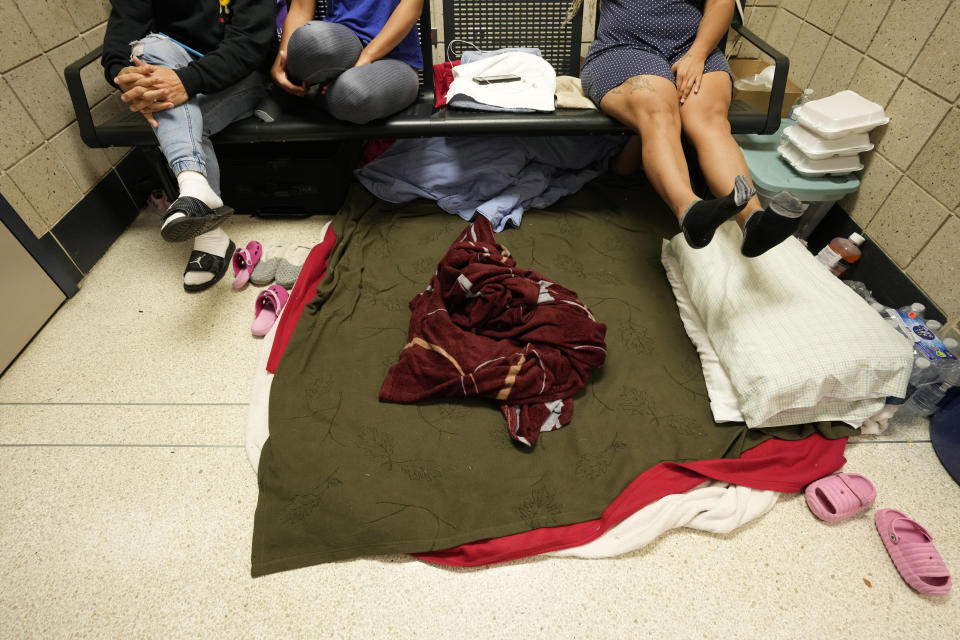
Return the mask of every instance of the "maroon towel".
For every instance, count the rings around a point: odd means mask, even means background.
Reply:
[[[506,418],[511,437],[531,447],[541,432],[556,429],[570,422],[573,408],[572,396],[584,388],[591,370],[603,364],[606,354],[605,325],[596,321],[588,307],[577,299],[576,293],[552,282],[532,270],[518,269],[508,250],[496,242],[490,221],[479,215],[448,250],[426,290],[409,302],[412,311],[407,342],[396,364],[390,368],[379,395],[381,401],[412,403],[433,397],[461,398],[475,396],[496,400]]]

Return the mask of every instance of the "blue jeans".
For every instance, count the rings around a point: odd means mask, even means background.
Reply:
[[[212,94],[197,94],[182,105],[153,114],[159,126],[154,130],[161,149],[174,174],[187,170],[197,171],[205,175],[211,187],[216,193],[220,194],[220,174],[218,162],[209,137],[235,121],[252,115],[254,109],[265,94],[268,84],[267,76],[260,72],[254,72],[233,86]],[[188,65],[195,57],[163,35],[151,34],[132,44],[131,56],[153,65],[174,69]]]

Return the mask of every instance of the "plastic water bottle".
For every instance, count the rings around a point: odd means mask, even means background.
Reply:
[[[933,362],[924,356],[920,355],[915,358],[914,364],[908,384],[907,399],[921,386],[938,381],[939,373],[937,367],[933,366]]]
[[[803,93],[792,106],[788,116],[792,120],[796,121],[796,110],[813,99],[814,90],[812,88],[808,88],[803,91]]]
[[[951,361],[937,368],[942,370],[939,380],[919,386],[915,392],[910,396],[897,412],[898,417],[922,417],[931,415],[937,411],[939,403],[943,400],[951,389],[960,385],[960,364],[956,361]]]
[[[908,313],[913,313],[914,315],[909,317],[917,317],[924,320],[924,316],[926,308],[921,302],[915,302],[910,305],[902,307],[898,310]],[[927,328],[934,329],[928,326],[927,324]]]

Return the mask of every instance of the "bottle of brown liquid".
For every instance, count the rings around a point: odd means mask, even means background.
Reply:
[[[866,239],[858,233],[853,233],[847,238],[839,237],[835,238],[817,254],[817,259],[829,268],[834,275],[840,275],[861,257],[861,251],[859,247]]]

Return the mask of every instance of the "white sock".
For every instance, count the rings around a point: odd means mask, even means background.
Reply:
[[[230,241],[228,236],[220,227],[198,236],[194,240],[194,250],[228,258],[226,254]],[[203,271],[189,271],[184,274],[184,284],[189,285],[196,285],[203,284],[213,279],[214,274]]]
[[[212,209],[216,209],[224,205],[222,200],[211,188],[205,176],[199,172],[186,170],[181,172],[177,175],[177,179],[180,191],[180,196],[189,196],[199,199]]]

